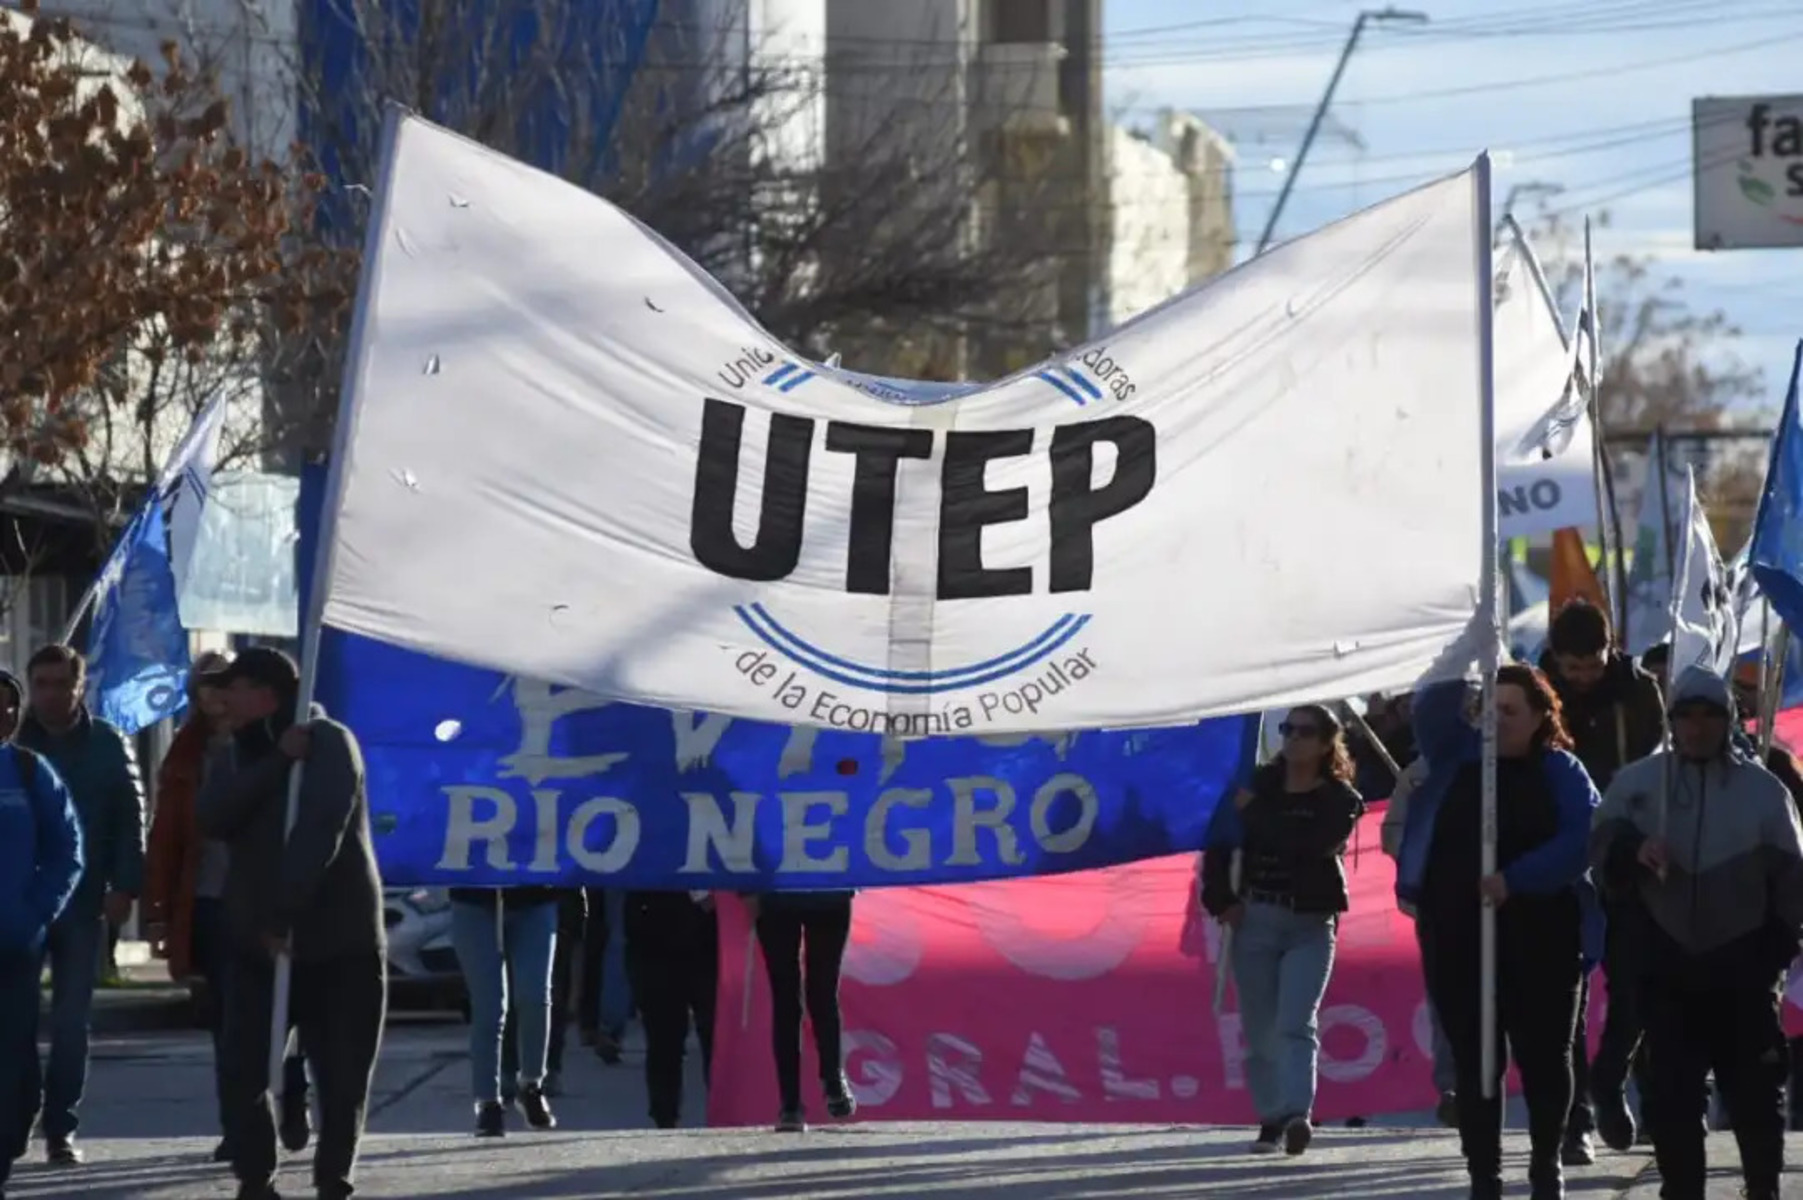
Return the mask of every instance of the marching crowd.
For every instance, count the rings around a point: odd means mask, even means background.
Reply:
[[[314,1142],[313,1187],[321,1200],[349,1198],[387,1011],[386,930],[360,750],[354,734],[315,706],[310,721],[294,721],[300,679],[294,660],[272,647],[201,658],[192,671],[189,714],[158,771],[155,815],[145,838],[144,799],[130,743],[84,704],[85,664],[77,650],[52,644],[32,655],[25,684],[0,671],[0,1152],[0,1194],[40,1128],[49,1164],[78,1168],[85,1156],[76,1139],[88,1065],[88,1031],[104,934],[140,904],[147,934],[177,979],[200,979],[210,999],[220,1140],[213,1158],[232,1167],[242,1200],[275,1200],[279,1143],[298,1153]],[[710,892],[452,889],[452,941],[469,990],[471,1083],[477,1136],[504,1136],[511,1108],[533,1129],[552,1128],[569,1012],[580,994],[580,1033],[608,1063],[620,1062],[619,1039],[634,1004],[643,1023],[649,1118],[661,1129],[679,1122],[688,1034],[697,1033],[705,1066],[711,1049],[718,955],[717,924]],[[804,1008],[813,1033],[826,1113],[843,1120],[857,1108],[842,1063],[839,975],[851,928],[851,891],[747,895],[771,987],[779,1132],[805,1130],[801,1035]],[[292,960],[290,1029],[278,1104],[272,1101],[268,1065],[278,957]],[[48,1060],[39,1064],[40,988],[46,966],[51,980]],[[290,826],[289,783],[296,763],[305,762]]]
[[[1228,927],[1261,1153],[1304,1153],[1313,1139],[1319,1014],[1349,893],[1342,858],[1368,796],[1388,796],[1383,847],[1397,862],[1397,904],[1415,920],[1432,1023],[1440,1120],[1458,1129],[1475,1200],[1501,1196],[1502,1066],[1518,1066],[1531,1146],[1530,1183],[1535,1200],[1564,1196],[1563,1168],[1595,1161],[1594,1138],[1619,1151],[1650,1139],[1668,1200],[1702,1200],[1710,1079],[1740,1147],[1748,1197],[1778,1197],[1789,1085],[1793,1125],[1803,1114],[1781,1018],[1785,977],[1803,939],[1803,772],[1777,745],[1761,760],[1742,715],[1757,711],[1755,683],[1691,667],[1669,682],[1656,655],[1637,663],[1613,648],[1606,615],[1579,600],[1556,614],[1541,666],[1505,665],[1496,683],[1496,870],[1481,867],[1482,750],[1475,693],[1458,682],[1372,706],[1351,731],[1329,705],[1301,705],[1281,723],[1282,749],[1216,817],[1202,865],[1201,905]],[[48,1162],[76,1167],[89,1021],[104,935],[141,903],[148,935],[176,977],[202,979],[212,1000],[220,1145],[246,1200],[274,1198],[279,1142],[296,1152],[316,1138],[313,1185],[322,1200],[348,1198],[386,1014],[385,922],[360,749],[352,732],[320,711],[294,721],[300,676],[291,658],[265,646],[196,663],[189,714],[161,767],[146,854],[142,790],[129,741],[87,711],[81,654],[54,644],[31,657],[25,683],[0,671],[0,1155],[0,1190],[40,1124]],[[678,1124],[689,1032],[711,1054],[719,930],[710,892],[453,889],[452,941],[469,989],[471,1090],[477,1136],[504,1136],[512,1109],[533,1129],[554,1127],[568,1013],[579,994],[582,1036],[612,1063],[631,1007],[643,1018],[649,1119],[661,1129]],[[748,895],[772,993],[779,1132],[804,1130],[802,1014],[813,1031],[826,1113],[846,1119],[857,1107],[843,1072],[838,978],[851,927],[852,892]],[[1479,914],[1496,909],[1497,1079],[1483,1079]],[[282,953],[292,965],[291,1032],[278,1107],[268,1077],[273,992]],[[1594,970],[1600,966],[1610,997],[1597,1055],[1589,1056],[1586,1018]],[[51,975],[48,1060],[39,1068],[40,984]],[[304,760],[291,826],[288,784]]]
[[[1614,649],[1605,613],[1575,600],[1555,615],[1540,666],[1504,665],[1496,685],[1496,860],[1492,873],[1481,866],[1482,774],[1477,695],[1456,681],[1390,702],[1375,697],[1354,738],[1330,708],[1300,706],[1282,723],[1283,749],[1215,820],[1202,870],[1202,905],[1233,931],[1229,954],[1247,1046],[1246,1075],[1261,1124],[1253,1152],[1303,1154],[1312,1138],[1320,1004],[1331,974],[1337,919],[1349,906],[1342,857],[1367,795],[1391,797],[1383,821],[1384,850],[1397,861],[1397,905],[1415,920],[1432,1026],[1440,1120],[1457,1128],[1475,1200],[1502,1196],[1502,1069],[1518,1067],[1530,1142],[1529,1182],[1534,1200],[1564,1197],[1564,1168],[1595,1162],[1595,1137],[1619,1152],[1650,1140],[1667,1200],[1703,1200],[1710,1084],[1738,1143],[1749,1200],[1778,1198],[1787,1123],[1803,1128],[1803,1094],[1781,1020],[1787,974],[1803,940],[1803,775],[1787,750],[1774,744],[1762,759],[1746,723],[1758,711],[1756,663],[1734,680],[1691,666],[1668,682],[1661,650],[1636,661]],[[1497,1077],[1484,1080],[1480,914],[1495,908]],[[1609,997],[1597,1055],[1591,1058],[1586,1017],[1594,972],[1600,966]],[[1637,1082],[1639,1119],[1627,1101],[1629,1075]]]

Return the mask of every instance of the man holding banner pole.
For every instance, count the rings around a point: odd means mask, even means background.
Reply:
[[[320,1118],[313,1177],[322,1200],[348,1198],[385,1016],[386,976],[382,889],[370,830],[361,751],[349,729],[316,713],[307,723],[289,720],[299,692],[299,671],[291,659],[270,647],[253,647],[204,682],[225,689],[235,730],[233,742],[216,761],[196,806],[203,833],[227,842],[231,851],[225,895],[233,945],[222,1048],[226,1136],[243,1200],[268,1200],[275,1195],[276,1130],[267,1095],[283,1079],[280,1065],[290,1018],[285,988],[293,981],[293,1015],[317,1083]],[[297,780],[298,804],[286,803]]]

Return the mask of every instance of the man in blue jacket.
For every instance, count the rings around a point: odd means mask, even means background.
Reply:
[[[41,1077],[37,1043],[41,965],[48,931],[74,893],[83,871],[82,831],[71,797],[55,771],[29,750],[0,745],[0,1200],[4,1198],[12,1164],[25,1153],[40,1103]],[[9,743],[18,726],[23,697],[18,679],[0,670],[0,743]]]
[[[83,1160],[74,1140],[88,1071],[91,1010],[107,926],[124,924],[142,887],[144,860],[144,800],[135,758],[129,741],[114,727],[92,716],[84,701],[87,665],[78,650],[54,643],[37,650],[28,662],[29,712],[19,726],[18,744],[48,761],[72,797],[82,827],[86,867],[79,888],[49,932],[45,945],[52,976],[49,1059],[45,1071],[42,1124],[50,1163],[73,1166]]]

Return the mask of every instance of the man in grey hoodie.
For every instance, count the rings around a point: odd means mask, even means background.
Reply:
[[[1656,1103],[1649,1116],[1664,1200],[1704,1200],[1706,1173],[1702,1103],[1705,1077],[1712,1068],[1732,1110],[1749,1200],[1776,1200],[1783,1166],[1784,1095],[1789,1051],[1780,1020],[1785,974],[1803,939],[1803,832],[1790,796],[1779,779],[1737,749],[1730,738],[1732,698],[1724,678],[1696,666],[1681,673],[1671,691],[1672,746],[1619,771],[1594,816],[1591,854],[1599,878],[1618,903],[1611,919],[1637,922],[1646,952],[1631,983],[1642,1006]]]
[[[234,740],[211,765],[196,806],[201,833],[229,843],[230,855],[224,898],[231,946],[221,1057],[223,1115],[241,1200],[275,1200],[276,1130],[268,1099],[268,1069],[276,957],[285,952],[292,958],[291,1012],[316,1081],[321,1114],[313,1176],[320,1200],[344,1200],[353,1193],[352,1178],[385,1017],[386,979],[382,887],[371,836],[363,759],[354,735],[315,706],[312,721],[294,724],[299,678],[293,659],[269,647],[253,647],[204,682],[226,689]],[[296,824],[286,830],[288,782],[292,770],[302,770]]]

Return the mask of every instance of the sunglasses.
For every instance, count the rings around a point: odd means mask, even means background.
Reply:
[[[1283,737],[1301,739],[1322,737],[1322,732],[1319,727],[1311,724],[1299,724],[1286,721],[1279,725],[1278,730]]]

